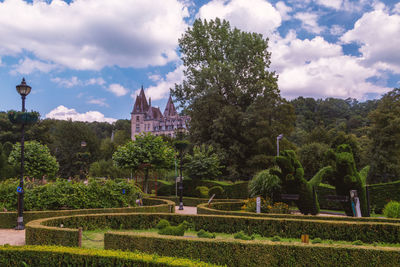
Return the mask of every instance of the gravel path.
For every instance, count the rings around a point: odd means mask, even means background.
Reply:
[[[8,244],[11,245],[25,245],[25,230],[4,229],[3,229],[0,229],[0,245]]]
[[[179,210],[179,206],[175,206],[175,213],[182,214],[197,214],[197,207],[185,206],[184,205],[183,210]]]

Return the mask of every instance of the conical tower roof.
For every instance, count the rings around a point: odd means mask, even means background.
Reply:
[[[149,106],[147,101],[146,98],[143,87],[142,85],[140,93],[137,97],[134,105],[132,113],[145,113],[149,110]]]
[[[171,96],[169,96],[169,99],[164,112],[164,117],[176,116],[177,114],[177,112],[173,103]]]

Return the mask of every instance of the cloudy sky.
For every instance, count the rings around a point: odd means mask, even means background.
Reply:
[[[138,89],[143,85],[154,106],[164,109],[169,93],[169,88],[183,79],[182,69],[178,48],[178,39],[196,18],[213,19],[217,17],[229,20],[231,25],[245,31],[259,32],[268,38],[272,59],[271,69],[279,73],[279,86],[283,96],[290,99],[300,96],[320,98],[333,97],[365,100],[379,97],[384,93],[400,85],[400,3],[396,0],[379,1],[375,0],[289,0],[285,1],[263,0],[117,0],[78,0],[72,1],[52,0],[0,0],[0,110],[20,109],[21,103],[15,88],[24,76],[33,90],[27,98],[27,110],[38,110],[44,118],[52,118],[91,121],[111,121],[129,118]]]

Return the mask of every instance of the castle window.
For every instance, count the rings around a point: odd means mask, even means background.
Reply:
[[[136,126],[136,132],[140,132],[140,127],[138,126]]]
[[[136,121],[139,121],[140,120],[139,116],[136,116]]]

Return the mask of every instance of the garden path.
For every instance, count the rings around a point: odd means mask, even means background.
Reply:
[[[184,208],[183,210],[179,210],[179,206],[175,206],[175,213],[182,214],[197,214],[197,207],[186,206],[182,207]]]
[[[11,245],[25,245],[25,230],[4,229],[3,229],[0,229],[0,245],[8,244]]]

